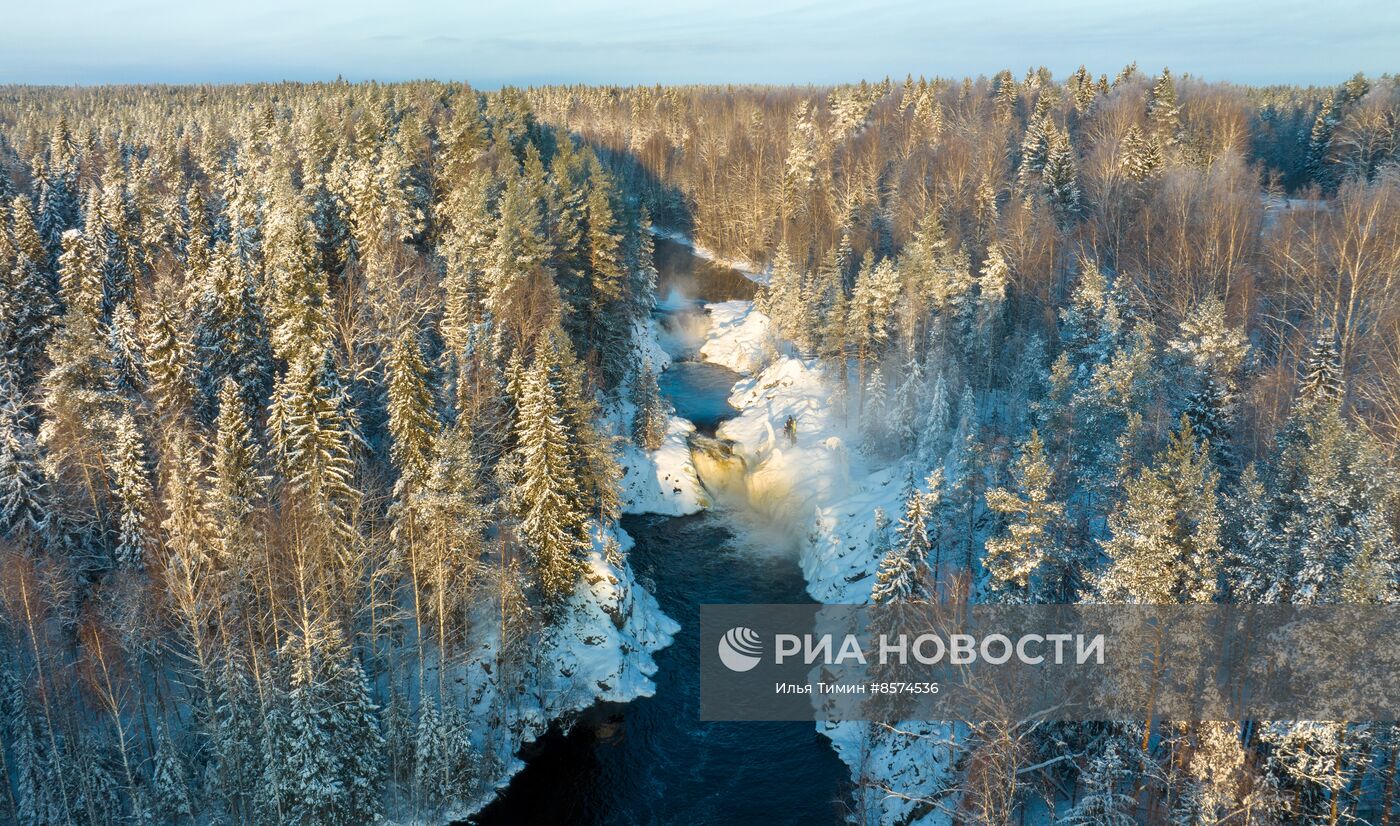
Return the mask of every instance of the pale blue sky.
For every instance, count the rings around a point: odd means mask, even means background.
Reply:
[[[1395,0],[987,0],[657,0],[501,0],[497,2],[375,2],[348,0],[2,0],[0,12],[0,83],[213,82],[332,78],[396,80],[425,77],[469,81],[481,87],[549,82],[630,83],[726,82],[821,83],[907,74],[964,76],[1045,64],[1062,77],[1083,61],[1094,72],[1111,74],[1132,59],[1151,72],[1165,65],[1216,80],[1334,84],[1358,70],[1372,74],[1400,70],[1400,3]]]

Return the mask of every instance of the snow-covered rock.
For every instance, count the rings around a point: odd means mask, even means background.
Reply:
[[[680,625],[662,612],[654,597],[638,583],[625,555],[633,540],[618,527],[596,530],[594,546],[587,559],[585,573],[558,623],[543,630],[532,646],[525,672],[506,684],[521,687],[501,696],[501,665],[495,660],[500,638],[486,615],[480,618],[477,646],[453,672],[468,698],[470,720],[492,720],[495,724],[473,732],[474,744],[493,769],[476,800],[465,801],[447,813],[449,820],[463,818],[484,807],[524,764],[517,754],[522,746],[544,734],[555,721],[565,721],[597,702],[625,702],[655,694],[654,676],[657,667],[652,654],[670,644]],[[618,553],[610,554],[607,546],[613,545]]]
[[[685,419],[671,415],[664,441],[658,450],[649,452],[643,450],[630,441],[624,443],[618,460],[623,472],[621,497],[624,512],[630,514],[651,513],[674,516],[693,514],[709,506],[709,502],[692,461],[688,440],[695,431],[695,426]]]
[[[751,301],[738,300],[707,304],[705,308],[710,320],[710,329],[705,342],[699,350],[703,359],[741,373],[755,373],[773,360],[780,350],[767,316],[757,310]]]

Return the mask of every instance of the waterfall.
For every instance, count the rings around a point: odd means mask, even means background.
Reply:
[[[715,501],[730,504],[747,503],[747,465],[743,457],[734,451],[732,441],[715,438],[696,433],[689,438],[692,462],[702,485]]]
[[[710,323],[709,318],[697,302],[672,289],[665,301],[658,303],[655,315],[659,323],[659,344],[675,358],[691,358],[704,342]]]

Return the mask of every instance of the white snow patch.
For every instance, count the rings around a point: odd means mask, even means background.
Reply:
[[[699,350],[703,359],[740,373],[753,373],[760,370],[774,359],[780,353],[780,344],[772,330],[769,318],[755,308],[752,301],[736,300],[705,305],[710,322],[706,340]]]
[[[688,439],[696,430],[688,420],[672,415],[669,421],[666,436],[660,448],[649,453],[630,441],[624,442],[619,460],[623,472],[621,496],[624,514],[653,513],[672,516],[693,514],[709,506],[709,501],[701,485],[692,460]]]

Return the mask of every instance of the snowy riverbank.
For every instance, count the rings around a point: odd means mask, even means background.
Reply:
[[[624,703],[656,694],[654,653],[671,644],[680,625],[661,610],[655,598],[638,580],[626,556],[634,541],[619,525],[596,531],[585,572],[559,624],[547,627],[533,646],[526,672],[519,676],[520,692],[502,698],[495,652],[503,648],[492,616],[481,615],[476,626],[482,629],[474,651],[452,677],[465,686],[469,720],[492,720],[492,725],[472,734],[473,743],[492,769],[476,797],[446,812],[446,822],[466,818],[490,803],[525,765],[519,751],[558,723],[567,727],[576,715],[599,702]],[[623,512],[680,515],[699,511],[706,503],[689,457],[688,436],[695,428],[688,422],[672,415],[663,447],[652,453],[640,450],[628,437],[635,408],[623,401],[606,410],[601,425],[619,439]],[[643,356],[660,370],[669,365],[670,357],[660,345],[654,323],[638,336],[647,349]]]
[[[624,554],[633,542],[619,527],[597,535],[583,578],[568,605],[563,622],[544,630],[518,683],[525,689],[505,699],[499,695],[495,653],[501,643],[495,632],[488,632],[454,678],[465,685],[469,719],[494,721],[492,727],[473,733],[473,743],[494,769],[477,799],[465,802],[447,813],[447,822],[468,816],[488,804],[525,764],[519,756],[521,748],[544,734],[548,729],[599,702],[626,702],[655,694],[653,653],[670,644],[679,625],[661,611],[653,596],[639,584]],[[621,556],[607,553],[608,541],[616,542]]]
[[[700,351],[704,358],[746,375],[735,387],[729,401],[740,413],[720,426],[718,436],[731,441],[747,467],[745,486],[749,507],[797,540],[799,560],[812,598],[827,604],[867,603],[879,559],[870,536],[875,532],[875,508],[898,515],[907,470],[899,464],[873,460],[859,451],[859,424],[838,415],[838,384],[816,360],[801,358],[773,332],[769,320],[746,300],[707,305],[712,324]],[[945,809],[919,801],[937,797],[950,775],[947,725],[908,721],[893,727],[875,727],[862,722],[817,725],[830,740],[857,784],[857,820],[863,822],[940,824],[952,821]],[[796,441],[783,434],[789,416],[796,423]],[[899,789],[899,795],[883,793],[882,789]]]

